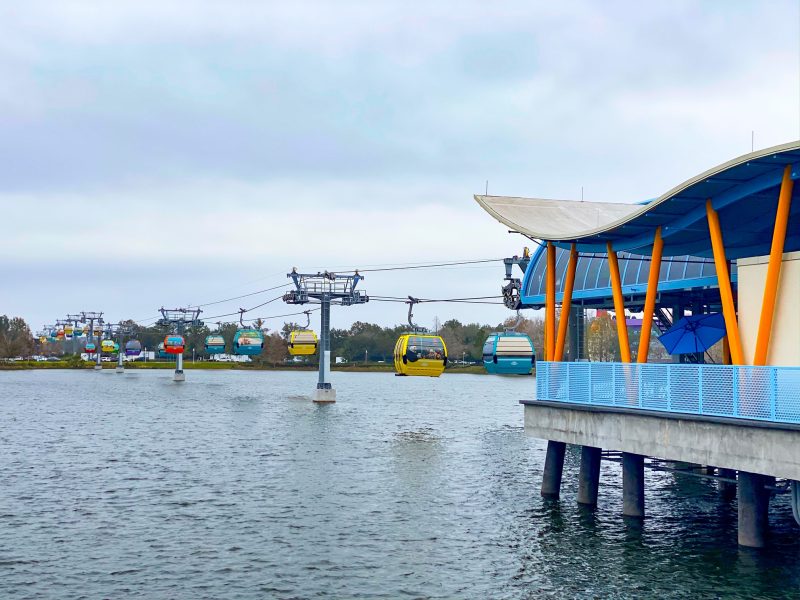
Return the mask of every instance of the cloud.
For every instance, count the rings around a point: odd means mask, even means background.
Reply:
[[[0,242],[0,274],[10,275],[0,302],[37,317],[63,309],[47,291],[47,281],[58,281],[60,301],[102,298],[122,312],[169,301],[184,302],[224,288],[294,266],[352,265],[502,255],[517,252],[522,244],[476,208],[470,196],[489,182],[490,193],[568,198],[614,201],[635,201],[654,197],[693,175],[750,149],[751,129],[759,147],[780,143],[799,135],[796,3],[634,2],[357,2],[65,1],[32,0],[0,6],[0,209],[5,222],[13,224]],[[469,288],[496,289],[502,273],[479,269],[454,273],[416,274],[379,279],[380,293],[435,295],[443,288],[470,296]],[[79,264],[87,280],[73,296],[70,276]],[[471,307],[473,314],[499,320],[492,308]],[[31,293],[50,300],[29,309]]]

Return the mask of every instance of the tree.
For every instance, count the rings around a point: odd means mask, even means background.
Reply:
[[[544,359],[544,321],[540,318],[529,319],[523,318],[515,330],[521,333],[527,334],[530,338],[532,342],[538,359]],[[513,326],[516,321],[516,317],[510,317],[503,325],[509,327]]]
[[[35,345],[31,331],[24,319],[17,317],[10,319],[5,314],[0,317],[0,358],[10,358],[19,356],[26,357],[30,357],[33,353]]]
[[[619,352],[617,339],[616,326],[607,312],[603,312],[589,322],[586,339],[587,345],[587,353],[590,360],[605,362],[618,360]]]
[[[283,364],[288,357],[288,343],[280,333],[273,332],[265,337],[265,348],[262,356],[264,361],[273,366]]]

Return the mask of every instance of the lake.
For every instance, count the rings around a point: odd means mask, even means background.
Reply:
[[[761,552],[736,546],[736,501],[722,499],[716,484],[681,474],[647,471],[647,518],[642,525],[622,519],[620,465],[604,460],[598,510],[587,510],[575,504],[579,452],[568,450],[561,501],[545,501],[538,495],[546,443],[524,435],[521,400],[534,396],[535,379],[446,374],[439,379],[395,377],[385,373],[333,373],[338,403],[318,406],[308,400],[318,378],[315,372],[189,371],[183,385],[171,382],[171,371],[30,371],[0,373],[0,598],[573,598],[800,597],[800,533],[785,497],[772,500],[770,548]]]

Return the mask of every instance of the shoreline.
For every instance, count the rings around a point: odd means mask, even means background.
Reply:
[[[288,366],[256,365],[250,364],[205,361],[196,363],[184,362],[184,370],[224,370],[255,371],[285,371],[318,372],[318,365]],[[0,371],[39,370],[59,369],[64,370],[78,370],[93,369],[95,363],[87,362],[81,364],[65,361],[39,362],[35,361],[20,361],[16,362],[0,362]],[[392,364],[385,364],[365,365],[331,365],[331,372],[365,372],[394,373],[394,368]],[[125,370],[174,370],[175,362],[157,361],[131,362],[125,364]],[[448,367],[445,372],[449,374],[487,374],[482,365],[469,365]],[[103,370],[113,370],[118,366],[116,362],[102,363]]]

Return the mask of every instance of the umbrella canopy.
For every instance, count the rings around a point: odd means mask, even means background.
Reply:
[[[658,338],[663,345],[670,354],[682,354],[704,352],[726,335],[726,329],[724,319],[721,313],[709,313],[684,317]]]

